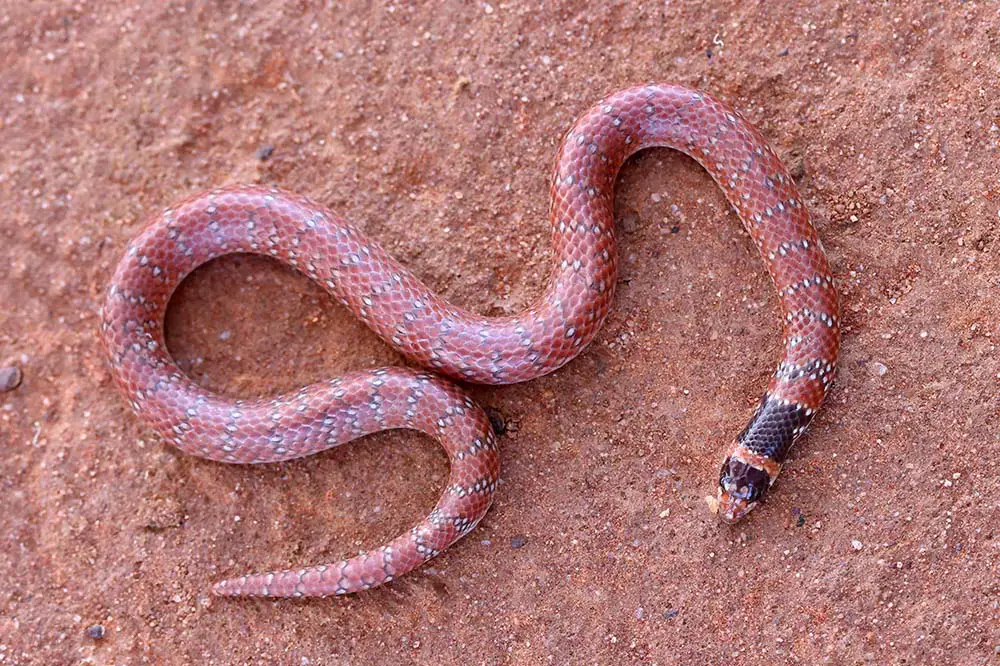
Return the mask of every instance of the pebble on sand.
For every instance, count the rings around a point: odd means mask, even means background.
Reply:
[[[18,387],[22,380],[22,374],[19,368],[13,366],[0,368],[0,392],[10,391]]]

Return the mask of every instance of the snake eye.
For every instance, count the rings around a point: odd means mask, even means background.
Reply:
[[[731,496],[749,502],[758,502],[770,485],[771,479],[767,472],[734,458],[727,458],[721,469],[719,483],[720,487]]]

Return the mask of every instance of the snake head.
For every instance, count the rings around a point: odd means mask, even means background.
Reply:
[[[777,471],[772,475],[768,470],[746,462],[735,455],[726,459],[722,467],[716,498],[709,498],[709,505],[722,521],[731,524],[739,522],[756,506],[777,475]]]

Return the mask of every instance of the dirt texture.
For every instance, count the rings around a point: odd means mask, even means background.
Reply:
[[[7,2],[0,3],[0,368],[18,368],[21,382],[0,395],[0,663],[7,664],[987,664],[1000,660],[1000,530],[996,523],[1000,489],[1000,215],[1000,39],[995,2],[460,2],[392,4],[361,2]],[[446,457],[430,439],[404,431],[379,435],[300,461],[256,467],[228,466],[183,455],[144,430],[115,389],[98,336],[98,312],[113,268],[146,216],[193,192],[224,183],[269,182],[309,195],[354,221],[447,298],[484,314],[517,313],[541,292],[550,267],[547,184],[557,142],[576,116],[610,91],[652,79],[694,85],[727,100],[763,131],[797,177],[845,295],[843,350],[838,383],[765,504],[735,529],[723,526],[705,509],[726,447],[749,417],[781,351],[777,299],[747,235],[708,176],[691,160],[668,150],[649,150],[625,165],[616,188],[622,267],[613,314],[585,354],[553,375],[521,385],[471,390],[504,421],[502,481],[496,503],[477,531],[412,575],[360,596],[304,602],[221,600],[208,595],[212,581],[249,571],[328,561],[378,544],[416,522],[433,505],[447,475]],[[302,275],[263,258],[217,259],[188,278],[173,299],[167,321],[169,348],[202,385],[231,396],[273,395],[353,369],[402,363],[400,357]]]

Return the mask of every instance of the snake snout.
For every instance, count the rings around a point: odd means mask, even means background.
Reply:
[[[745,498],[732,494],[720,487],[716,496],[711,503],[715,512],[723,522],[731,525],[740,521],[757,505],[757,501],[750,501]]]

